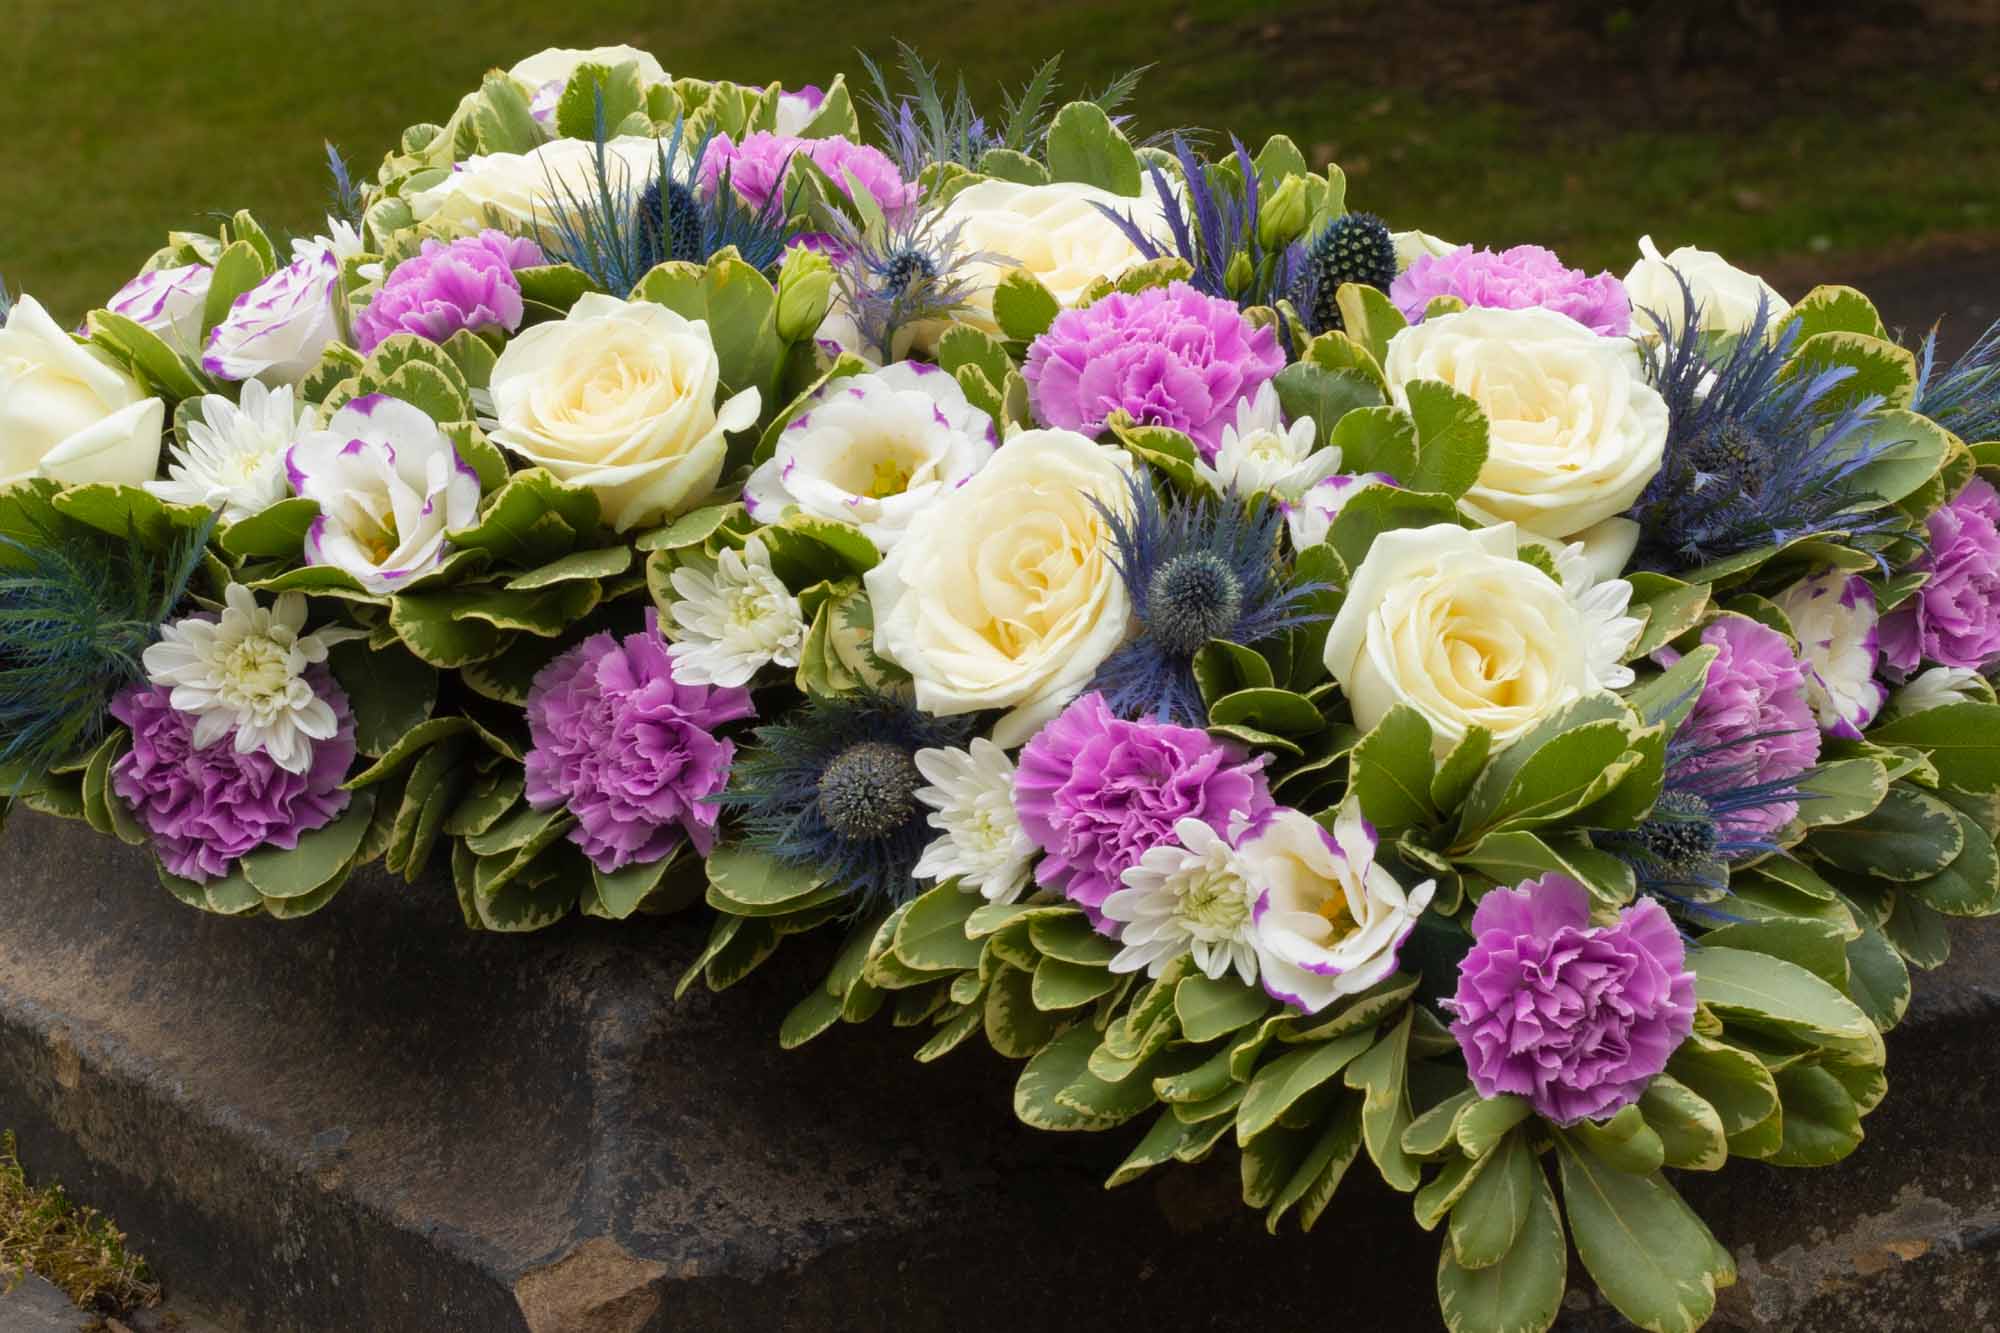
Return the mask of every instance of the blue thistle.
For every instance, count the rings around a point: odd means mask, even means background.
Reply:
[[[779,724],[755,729],[756,745],[739,754],[720,805],[740,813],[746,844],[780,860],[813,869],[846,889],[857,912],[906,901],[915,891],[912,869],[932,834],[915,791],[924,784],[912,758],[919,749],[962,745],[973,730],[969,717],[933,718],[894,698],[864,695],[810,699]]]
[[[13,299],[6,285],[4,278],[0,278],[0,326],[4,326],[12,309]]]
[[[832,257],[836,281],[864,343],[877,349],[885,361],[894,359],[893,341],[898,330],[915,323],[950,320],[967,309],[980,281],[966,267],[974,263],[1005,263],[998,255],[967,250],[961,245],[959,225],[945,226],[940,211],[920,207],[874,228],[865,228],[837,214],[833,222],[838,249]]]
[[[329,141],[323,141],[333,186],[330,208],[333,215],[357,227],[361,225],[363,216],[360,191],[354,185],[349,168],[337,147]]]
[[[1103,662],[1092,684],[1115,714],[1128,718],[1151,717],[1187,725],[1203,726],[1208,716],[1193,670],[1194,657],[1214,638],[1248,646],[1325,617],[1302,609],[1316,588],[1287,586],[1278,563],[1278,540],[1284,519],[1276,506],[1246,507],[1235,494],[1187,502],[1168,509],[1143,476],[1127,478],[1132,505],[1129,519],[1099,504],[1114,537],[1113,561],[1126,587],[1140,632]]]
[[[1642,528],[1635,560],[1639,568],[1672,574],[1757,548],[1814,536],[1851,537],[1882,533],[1897,520],[1892,512],[1873,513],[1879,498],[1860,487],[1856,476],[1896,442],[1861,443],[1855,438],[1883,400],[1869,395],[1836,409],[1827,397],[1855,373],[1848,366],[1786,376],[1785,371],[1800,332],[1796,321],[1771,338],[1769,310],[1762,302],[1749,330],[1731,344],[1704,334],[1692,292],[1682,280],[1684,318],[1679,332],[1651,311],[1661,341],[1645,350],[1646,373],[1669,407],[1669,427],[1662,465],[1628,513]]]
[[[1258,239],[1259,205],[1258,175],[1245,145],[1231,136],[1240,175],[1237,181],[1226,179],[1199,158],[1182,135],[1175,134],[1171,144],[1186,185],[1186,201],[1176,194],[1159,164],[1149,164],[1150,180],[1162,207],[1172,245],[1171,250],[1144,232],[1131,217],[1103,204],[1098,206],[1148,261],[1177,256],[1192,269],[1189,284],[1208,296],[1232,301],[1244,307],[1271,304],[1295,284],[1298,260],[1291,249],[1268,255]],[[1228,269],[1239,253],[1248,257],[1252,272],[1251,283],[1243,291],[1230,291]]]
[[[1352,212],[1333,219],[1309,239],[1295,242],[1287,258],[1292,280],[1287,295],[1311,334],[1345,329],[1337,301],[1338,288],[1346,282],[1371,287],[1387,293],[1397,274],[1398,265],[1393,237],[1386,223],[1378,215]]]
[[[1940,371],[1936,366],[1936,330],[1927,334],[1921,349],[1919,375],[1912,408],[1972,444],[2000,437],[2000,321],[1996,321],[1950,366]]]

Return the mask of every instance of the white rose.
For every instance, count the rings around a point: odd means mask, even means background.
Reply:
[[[959,192],[944,209],[942,229],[957,227],[961,248],[993,258],[965,265],[963,271],[976,287],[960,320],[996,332],[990,309],[995,288],[1009,270],[1022,267],[1039,280],[1065,307],[1074,305],[1091,285],[1102,278],[1115,278],[1146,258],[1100,206],[1132,219],[1150,236],[1164,225],[1156,194],[1149,188],[1143,197],[1128,197],[1076,181],[1034,186],[989,179]]]
[[[611,67],[629,63],[636,64],[643,84],[650,85],[669,81],[669,76],[655,56],[641,49],[621,44],[582,49],[570,48],[547,48],[516,63],[508,72],[510,76],[536,88],[551,82],[566,83],[580,65],[590,63]]]
[[[1660,329],[1646,311],[1659,316],[1677,335],[1685,326],[1685,298],[1676,275],[1685,280],[1698,309],[1702,330],[1739,335],[1751,328],[1762,300],[1767,310],[1770,331],[1781,327],[1791,307],[1787,301],[1763,279],[1733,266],[1716,253],[1684,245],[1663,257],[1648,235],[1638,242],[1642,256],[1623,280],[1633,308],[1632,332],[1636,336],[1656,336]]]
[[[589,140],[555,139],[525,154],[501,153],[471,156],[438,184],[407,197],[414,219],[434,231],[472,233],[494,222],[515,233],[531,234],[547,248],[559,238],[553,222],[559,209],[597,198],[596,145]],[[657,168],[662,144],[654,138],[623,135],[606,141],[607,168],[612,188],[642,192]]]
[[[1126,635],[1132,609],[1112,557],[1113,541],[1099,503],[1122,514],[1129,506],[1127,455],[1066,430],[1033,430],[1011,436],[983,469],[916,516],[887,558],[864,577],[874,611],[876,647],[912,674],[918,707],[940,716],[994,708],[1011,709],[991,733],[994,742],[1008,749],[1023,742],[1080,691]]]
[[[1508,521],[1550,538],[1566,538],[1630,507],[1660,467],[1669,425],[1665,400],[1644,380],[1641,364],[1628,340],[1601,337],[1568,317],[1547,309],[1474,309],[1426,320],[1393,335],[1383,364],[1395,403],[1407,407],[1410,380],[1440,380],[1477,401],[1489,423],[1488,456],[1476,482],[1463,498],[1466,511],[1485,522]]]
[[[159,398],[146,396],[141,386],[100,350],[80,344],[57,325],[35,298],[24,296],[15,302],[0,334],[0,491],[39,475],[67,485],[93,483],[137,485],[157,475],[165,406]]]
[[[564,320],[533,326],[510,342],[493,367],[490,389],[496,417],[493,439],[563,480],[598,492],[605,521],[621,532],[691,508],[713,489],[724,464],[727,434],[753,427],[760,411],[760,392],[747,387],[717,408],[719,363],[706,321],[691,321],[661,305],[591,293],[580,298]]]
[[[1428,720],[1439,755],[1445,753],[1476,724],[1491,732],[1496,750],[1514,741],[1557,707],[1602,687],[1603,655],[1592,650],[1597,631],[1574,595],[1536,566],[1518,558],[1518,535],[1512,523],[1472,531],[1448,524],[1388,531],[1377,537],[1354,574],[1325,644],[1324,662],[1349,699],[1357,727],[1372,729],[1398,702],[1410,705]]]

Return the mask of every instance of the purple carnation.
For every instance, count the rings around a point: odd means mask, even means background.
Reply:
[[[1285,366],[1274,329],[1250,324],[1232,302],[1203,295],[1185,281],[1132,294],[1115,293],[1081,309],[1063,311],[1031,346],[1024,370],[1036,416],[1045,424],[1095,436],[1103,432],[1108,414],[1123,409],[1137,422],[1171,427],[1193,437],[1206,460],[1212,461],[1225,426],[1233,425],[1238,401],[1251,396]]]
[[[419,254],[397,266],[353,325],[357,349],[367,354],[393,333],[406,332],[440,344],[461,330],[497,329],[510,333],[521,327],[524,299],[513,270],[544,264],[544,256],[534,241],[490,229],[449,243],[426,239]]]
[[[1249,759],[1241,749],[1210,737],[1205,731],[1156,721],[1125,721],[1113,716],[1102,695],[1094,691],[1078,698],[1031,739],[1021,754],[1014,782],[1014,802],[1024,830],[1046,854],[1037,867],[1037,883],[1058,889],[1084,908],[1095,927],[1106,929],[1100,906],[1120,886],[1120,875],[1152,847],[1176,843],[1172,826],[1183,817],[1198,818],[1226,834],[1232,815],[1258,816],[1271,804],[1261,758]]]
[[[263,751],[237,752],[232,732],[202,748],[192,744],[197,717],[171,707],[168,691],[140,682],[116,696],[109,711],[132,732],[132,748],[112,766],[112,787],[148,830],[161,861],[171,873],[199,883],[226,876],[238,858],[264,847],[295,848],[301,835],[328,824],[347,808],[351,795],[340,788],[356,752],[353,721],[346,696],[323,669],[314,668],[305,678],[333,710],[338,726],[332,737],[313,743],[311,762],[303,773],[286,772]]]
[[[1695,976],[1686,969],[1683,942],[1666,912],[1652,898],[1641,899],[1620,913],[1615,926],[1591,926],[1587,891],[1567,876],[1551,873],[1513,889],[1495,889],[1480,900],[1471,924],[1475,944],[1460,962],[1452,1028],[1479,1096],[1521,1095],[1545,1118],[1560,1124],[1607,1117],[1638,1099],[1693,1029]]]
[[[1806,671],[1783,634],[1745,617],[1731,614],[1711,622],[1701,633],[1701,642],[1719,648],[1701,694],[1675,738],[1676,776],[1687,777],[1713,771],[1737,787],[1788,782],[1802,776],[1818,759],[1822,737],[1806,693]],[[1755,840],[1767,838],[1795,817],[1796,801],[1773,801],[1718,816],[1731,837]],[[1656,655],[1667,664],[1678,660],[1679,654],[1668,648]]]
[[[551,662],[534,679],[527,703],[532,748],[525,757],[526,797],[536,810],[564,806],[579,820],[568,835],[602,872],[657,860],[688,840],[705,856],[713,844],[718,810],[709,800],[725,787],[734,753],[733,743],[713,735],[719,725],[754,714],[746,689],[687,685],[676,681],[655,612],[648,609],[646,630],[621,639],[598,632]]]
[[[1948,667],[1978,670],[2000,655],[2000,526],[2000,494],[1983,478],[1973,478],[1956,497],[1927,517],[1929,549],[1911,568],[1931,576],[1907,601],[1881,619],[1880,638],[1885,663],[1899,675],[1908,675],[1924,660]]]
[[[892,159],[872,146],[855,144],[842,135],[805,139],[758,130],[737,143],[725,132],[716,135],[703,155],[701,165],[701,188],[710,197],[718,189],[722,172],[727,167],[731,185],[740,198],[752,208],[762,210],[779,190],[795,154],[805,154],[843,193],[851,196],[850,176],[867,190],[884,212],[895,216],[917,202],[919,187],[904,181]]]
[[[1540,307],[1559,312],[1603,335],[1623,337],[1631,330],[1631,304],[1621,280],[1607,271],[1590,278],[1580,269],[1566,268],[1555,253],[1540,246],[1522,245],[1497,253],[1467,245],[1440,256],[1420,255],[1390,286],[1391,299],[1412,323],[1421,319],[1431,300],[1440,296],[1457,297],[1469,306],[1508,309]]]

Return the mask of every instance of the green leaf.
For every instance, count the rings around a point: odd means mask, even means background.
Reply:
[[[1533,1167],[1529,1212],[1505,1255],[1485,1267],[1467,1268],[1459,1262],[1452,1243],[1443,1245],[1437,1280],[1440,1312],[1450,1333],[1541,1333],[1550,1327],[1560,1309],[1567,1276],[1567,1248],[1555,1196],[1539,1167]]]
[[[1273,1007],[1270,999],[1259,989],[1244,985],[1230,975],[1214,979],[1195,974],[1182,980],[1174,993],[1173,1004],[1184,1034],[1190,1042],[1202,1043],[1223,1037],[1261,1019]]]
[[[1010,339],[1023,342],[1031,341],[1047,330],[1061,310],[1061,304],[1035,276],[1025,269],[1015,268],[1005,273],[995,288],[992,304],[995,322]]]
[[[1718,1267],[1719,1246],[1702,1222],[1658,1175],[1633,1175],[1598,1160],[1567,1133],[1555,1135],[1566,1207],[1577,1252],[1602,1293],[1630,1320],[1658,1333],[1695,1333],[1713,1313],[1718,1283],[1731,1275]]]
[[[1877,808],[1889,788],[1887,772],[1879,761],[1869,758],[1851,758],[1822,764],[1810,771],[1798,784],[1801,791],[1810,794],[1812,799],[1799,802],[1799,821],[1804,827],[1813,828],[1841,824],[1860,818]]]
[[[181,356],[156,334],[126,317],[106,310],[91,311],[86,321],[91,341],[131,367],[137,376],[168,400],[184,400],[203,394],[204,386]]]
[[[679,550],[701,546],[729,520],[744,511],[739,501],[696,509],[680,517],[664,527],[641,534],[634,543],[638,550],[646,552]]]
[[[1626,576],[1634,589],[1629,614],[1645,616],[1645,628],[1628,654],[1628,661],[1648,656],[1699,623],[1709,604],[1711,590],[1707,584],[1689,584],[1665,575],[1640,571]],[[1640,708],[1642,715],[1656,721],[1646,709]],[[1685,709],[1691,711],[1694,701],[1686,700]]]
[[[1734,1013],[1756,1021],[1774,1022],[1801,1030],[1816,1037],[1879,1045],[1880,1034],[1857,1007],[1836,989],[1803,968],[1766,954],[1727,948],[1702,947],[1691,952],[1690,961],[1696,976],[1696,997],[1726,1017]],[[1670,1069],[1701,1093],[1700,1085],[1669,1065]]]
[[[1650,1128],[1637,1104],[1628,1104],[1607,1120],[1600,1122],[1584,1119],[1564,1130],[1586,1151],[1598,1160],[1628,1174],[1646,1176],[1658,1171],[1664,1162],[1664,1145],[1658,1134]]]
[[[1880,803],[1870,812],[1845,824],[1816,830],[1809,844],[1813,854],[1851,873],[1904,883],[1926,880],[1943,873],[1964,850],[1965,839],[1957,813],[1943,802],[1901,783],[1890,787]],[[1863,760],[1846,763],[1873,763]]]
[[[509,591],[526,591],[540,589],[564,582],[610,578],[625,572],[631,566],[632,548],[624,546],[603,548],[576,551],[539,567],[509,578],[502,586]]]
[[[1134,197],[1142,193],[1142,177],[1138,160],[1128,140],[1099,105],[1090,102],[1073,102],[1063,107],[1050,123],[1044,147],[1051,177],[1057,181],[1077,181],[1094,185],[1121,196]]]
[[[1332,1111],[1323,1117],[1319,1136],[1298,1163],[1291,1176],[1270,1201],[1266,1221],[1267,1231],[1275,1235],[1284,1214],[1294,1205],[1300,1206],[1302,1227],[1309,1230],[1329,1202],[1349,1167],[1360,1153],[1362,1143],[1361,1098],[1342,1097]]]
[[[426,748],[438,741],[468,729],[471,723],[461,716],[445,716],[421,721],[403,730],[374,764],[348,779],[344,785],[349,790],[364,788],[394,775]]]
[[[265,898],[285,899],[305,896],[346,872],[372,820],[375,793],[364,791],[356,794],[345,812],[330,824],[300,836],[294,849],[271,847],[243,856],[238,866],[247,880]]]
[[[1377,536],[1387,531],[1456,523],[1459,515],[1450,497],[1441,494],[1371,485],[1356,492],[1345,502],[1330,528],[1328,542],[1349,569],[1358,569]]]
[[[967,936],[966,924],[973,911],[983,904],[978,895],[964,892],[954,879],[938,885],[913,901],[896,928],[892,947],[897,957],[908,966],[924,970],[952,971],[979,967],[982,943]]]
[[[1434,822],[1439,812],[1430,799],[1435,773],[1432,732],[1424,717],[1411,706],[1399,703],[1356,745],[1351,755],[1351,785],[1366,818],[1389,838],[1407,827]]]
[[[1726,1134],[1734,1136],[1766,1121],[1778,1107],[1777,1091],[1771,1075],[1755,1057],[1738,1048],[1697,1034],[1685,1041],[1670,1058],[1667,1071],[1715,1110]]]
[[[1347,412],[1334,424],[1321,423],[1321,435],[1329,445],[1341,449],[1342,469],[1355,473],[1383,472],[1400,479],[1414,475],[1417,469],[1418,441],[1415,423],[1407,413],[1393,406],[1357,407]]]
[[[1783,1105],[1781,1148],[1768,1159],[1778,1166],[1827,1166],[1850,1155],[1863,1139],[1859,1112],[1852,1098],[1836,1077],[1823,1068],[1796,1064],[1773,1074]]]
[[[1846,944],[1848,933],[1835,923],[1821,920],[1783,919],[1729,922],[1705,934],[1700,941],[1703,948],[1722,947],[1754,951],[1782,959],[1807,970],[1837,989],[1844,989],[1848,982]]]
[[[1016,1116],[1025,1124],[1045,1130],[1065,1131],[1109,1129],[1129,1119],[1129,1115],[1084,1112],[1060,1099],[1061,1094],[1091,1078],[1088,1066],[1090,1055],[1097,1045],[1098,1033],[1089,1023],[1071,1026],[1041,1048],[1028,1061],[1016,1082],[1013,1100]]]
[[[507,636],[489,623],[459,619],[454,613],[479,595],[455,590],[446,592],[403,594],[390,599],[390,625],[414,654],[435,667],[460,668],[498,655],[507,645]]]
[[[1884,339],[1862,334],[1836,331],[1817,334],[1799,342],[1785,372],[1788,377],[1810,376],[1828,368],[1847,367],[1856,372],[1834,389],[1825,401],[1829,407],[1854,403],[1869,395],[1881,395],[1889,408],[1907,408],[1912,400],[1917,379],[1915,354]]]
[[[1991,915],[2000,907],[2000,860],[1990,836],[1975,820],[1961,812],[1953,810],[1963,841],[1963,849],[1947,868],[1934,877],[1908,886],[1904,891],[1916,897],[1933,910],[1952,916],[1975,917]]]
[[[1042,1049],[1062,1020],[1045,1012],[1032,999],[1032,973],[1011,966],[1000,968],[988,985],[983,1021],[989,1044],[1001,1055],[1013,1059],[1025,1059]]]
[[[597,903],[606,919],[626,920],[661,883],[674,859],[671,854],[643,863],[631,863],[614,872],[606,872],[592,865],[591,873]]]
[[[1385,401],[1377,377],[1359,368],[1330,369],[1310,362],[1300,361],[1285,368],[1273,379],[1286,420],[1295,421],[1302,417],[1311,417],[1317,425],[1322,445],[1328,442],[1336,426],[1350,411],[1379,406]]]
[[[1368,349],[1378,363],[1384,361],[1390,339],[1407,326],[1407,321],[1397,306],[1380,289],[1364,284],[1344,282],[1336,290],[1336,303],[1341,313],[1344,332]]]
[[[1415,425],[1418,445],[1417,465],[1410,477],[1400,479],[1411,489],[1443,493],[1458,499],[1475,483],[1485,463],[1488,449],[1488,423],[1484,412],[1474,399],[1439,381],[1414,380],[1403,386],[1410,415]]]
[[[1430,788],[1431,803],[1442,815],[1454,812],[1465,800],[1473,784],[1485,766],[1491,752],[1492,734],[1483,727],[1475,725],[1466,732],[1437,766]]]
[[[1236,1139],[1241,1146],[1271,1128],[1302,1097],[1331,1080],[1374,1043],[1374,1032],[1365,1030],[1320,1045],[1291,1050],[1258,1070],[1248,1086],[1236,1116]]]
[[[257,250],[248,242],[238,241],[226,246],[213,264],[210,283],[204,305],[202,329],[205,334],[223,321],[236,299],[262,282],[268,272]]]
[[[1537,1194],[1547,1190],[1547,1182],[1540,1169],[1528,1129],[1518,1127],[1508,1133],[1485,1160],[1487,1164],[1451,1209],[1448,1249],[1458,1265],[1468,1270],[1488,1268],[1508,1256],[1533,1212]]]
[[[1856,913],[1860,934],[1845,944],[1848,966],[1847,993],[1878,1028],[1886,1032],[1900,1022],[1909,1004],[1912,992],[1911,980],[1907,964],[1876,923],[1865,914]]]
[[[600,118],[606,135],[615,135],[621,121],[645,107],[645,96],[637,61],[629,61],[614,65],[585,61],[575,68],[558,101],[556,109],[556,132],[562,138],[591,141],[596,133]],[[621,183],[614,179],[612,187],[617,188]]]
[[[842,1002],[826,993],[825,988],[815,988],[789,1012],[780,1025],[779,1038],[781,1048],[791,1050],[803,1045],[829,1028],[841,1018]]]
[[[1400,1022],[1376,1044],[1346,1066],[1343,1077],[1348,1087],[1364,1091],[1363,1125],[1365,1145],[1387,1185],[1402,1192],[1412,1192],[1422,1179],[1418,1162],[1403,1151],[1400,1138],[1413,1118],[1406,1081],[1409,1038],[1414,1010],[1406,1010]]]
[[[1074,1008],[1111,992],[1120,983],[1120,977],[1101,965],[1080,964],[1043,956],[1038,961],[1033,973],[1031,995],[1035,1008],[1050,1012]]]
[[[1721,1120],[1715,1108],[1676,1079],[1664,1074],[1655,1077],[1637,1104],[1646,1121],[1662,1143],[1666,1165],[1682,1169],[1717,1170],[1726,1162],[1729,1152]]]
[[[319,513],[318,502],[302,497],[295,497],[279,501],[262,511],[220,529],[216,540],[226,553],[239,560],[255,557],[282,557],[295,560],[300,559],[307,530]]]
[[[351,640],[334,645],[328,652],[328,666],[346,694],[354,717],[356,746],[362,755],[378,759],[388,754],[404,736],[429,718],[437,697],[439,682],[438,672],[395,643],[375,651],[363,640]]]
[[[1886,340],[1888,334],[1874,306],[1864,294],[1850,287],[1835,285],[1822,285],[1814,288],[1792,307],[1786,320],[1799,324],[1797,338],[1800,342],[1825,332],[1850,332]]]
[[[1948,704],[1893,718],[1874,727],[1867,735],[1870,741],[1883,745],[1911,745],[1927,751],[1944,784],[1962,791],[1986,794],[2000,792],[2000,705],[1978,702]]]
[[[1676,727],[1691,713],[1704,688],[1709,669],[1720,650],[1712,644],[1702,644],[1682,656],[1662,673],[1648,677],[1625,694],[1626,703],[1648,724],[1663,724]]]
[[[748,909],[750,915],[768,915],[770,909],[800,904],[822,887],[824,880],[812,872],[743,845],[720,845],[711,852],[706,860],[711,896],[722,898],[721,906]]]

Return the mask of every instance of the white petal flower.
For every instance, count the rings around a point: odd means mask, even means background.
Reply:
[[[308,242],[294,242],[294,260],[239,296],[221,322],[210,331],[201,364],[211,376],[232,381],[259,378],[270,384],[298,384],[315,368],[325,347],[338,336],[337,305],[341,273],[340,242],[324,236]]]
[[[1631,584],[1620,578],[1597,579],[1583,542],[1560,545],[1546,541],[1539,543],[1552,552],[1559,579],[1576,606],[1583,626],[1582,656],[1599,687],[1616,691],[1630,686],[1637,677],[1625,660],[1644,628],[1645,621],[1626,614],[1633,592]],[[1534,540],[1531,534],[1522,534],[1526,540]]]
[[[1014,903],[1029,883],[1029,874],[1037,849],[1021,825],[1012,798],[1014,766],[1004,750],[983,736],[973,739],[968,750],[936,748],[918,750],[912,758],[928,785],[913,794],[933,811],[926,821],[942,835],[927,845],[914,868],[915,877],[941,881],[956,877],[967,892],[978,892],[990,902]]]
[[[1794,583],[1775,599],[1795,633],[1806,677],[1806,694],[1823,732],[1835,737],[1858,741],[1887,698],[1887,687],[1874,676],[1879,647],[1877,606],[1873,590],[1863,577],[1832,571]]]
[[[311,763],[314,741],[331,738],[338,728],[335,713],[304,678],[307,668],[325,661],[328,647],[360,632],[335,630],[303,635],[307,600],[297,592],[280,594],[271,608],[260,607],[248,587],[233,583],[225,590],[225,608],[219,618],[188,617],[162,627],[160,640],[145,651],[142,661],[152,684],[169,690],[173,708],[198,716],[192,743],[201,748],[232,734],[236,753],[266,752],[277,766],[294,773],[305,772]]]
[[[1897,689],[1887,708],[1892,715],[1905,716],[1938,707],[1967,702],[1993,703],[1995,690],[1976,669],[1935,666],[1927,669]]]
[[[796,668],[806,631],[798,601],[773,571],[768,553],[760,539],[752,535],[742,550],[724,549],[715,562],[697,558],[674,569],[670,580],[677,597],[666,609],[666,633],[674,641],[669,650],[676,680],[686,684],[734,687],[745,685],[765,664]]]
[[[1295,500],[1280,500],[1295,550],[1301,550],[1326,542],[1333,522],[1347,503],[1364,490],[1375,485],[1396,486],[1395,479],[1385,473],[1330,475],[1318,481]]]
[[[1213,462],[1197,459],[1194,469],[1217,494],[1233,489],[1243,495],[1269,491],[1285,501],[1297,501],[1308,489],[1338,472],[1342,457],[1339,448],[1315,449],[1318,431],[1312,417],[1302,417],[1287,427],[1283,422],[1276,388],[1268,381],[1260,385],[1255,396],[1238,399],[1234,425],[1224,425]]]
[[[290,494],[284,467],[285,450],[310,427],[312,409],[295,405],[291,386],[268,389],[260,380],[243,381],[239,403],[217,394],[202,397],[197,416],[187,424],[187,447],[171,447],[167,480],[147,481],[146,489],[162,500],[219,509],[224,520],[233,523],[261,512]]]
[[[1399,949],[1435,893],[1435,882],[1427,880],[1408,892],[1375,860],[1377,837],[1352,800],[1342,807],[1330,835],[1313,819],[1293,809],[1280,809],[1238,839],[1238,853],[1256,897],[1254,938],[1265,991],[1311,1014],[1340,998],[1367,989],[1396,970]]]
[[[1246,985],[1257,982],[1258,959],[1253,940],[1255,897],[1242,860],[1227,840],[1199,818],[1183,818],[1174,825],[1179,845],[1154,846],[1120,876],[1125,887],[1110,894],[1102,904],[1103,916],[1117,926],[1121,949],[1108,965],[1113,973],[1144,970],[1157,978],[1171,959],[1190,952],[1199,970],[1214,979],[1233,969]]]

